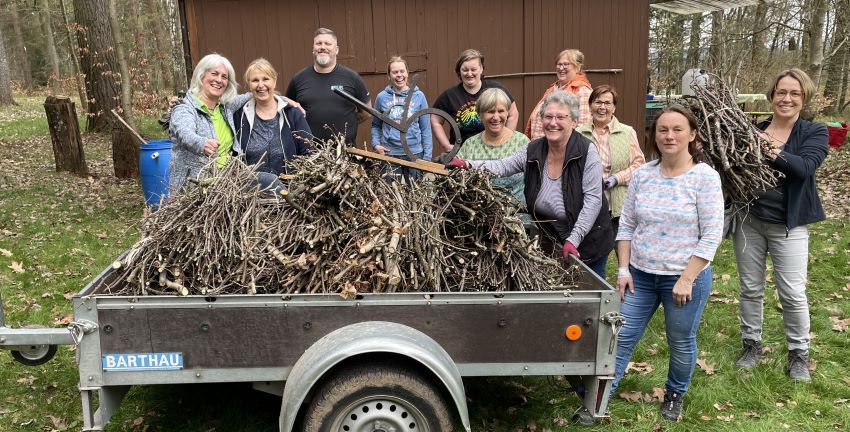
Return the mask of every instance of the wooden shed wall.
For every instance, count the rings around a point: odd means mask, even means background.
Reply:
[[[522,126],[546,88],[554,81],[555,56],[564,48],[577,48],[584,52],[586,69],[622,69],[619,73],[603,72],[587,74],[592,84],[612,84],[620,91],[617,118],[641,131],[644,127],[644,98],[646,87],[649,0],[412,0],[408,1],[362,0],[276,1],[272,0],[181,0],[184,7],[189,49],[193,64],[208,52],[217,52],[232,60],[241,84],[241,75],[249,62],[258,57],[266,57],[279,70],[278,89],[283,93],[292,74],[312,63],[312,34],[317,27],[329,27],[338,34],[340,46],[339,62],[360,72],[373,96],[386,86],[386,60],[397,53],[408,59],[412,72],[421,73],[420,84],[431,104],[442,91],[458,82],[453,68],[460,51],[470,47],[478,49],[485,54],[485,75],[515,74],[533,72],[548,72],[546,76],[517,76],[497,79],[511,91],[520,109]],[[368,125],[363,124],[358,135],[359,144],[368,139]]]

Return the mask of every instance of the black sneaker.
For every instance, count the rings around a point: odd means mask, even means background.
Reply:
[[[743,339],[743,348],[740,357],[737,361],[736,364],[739,368],[750,369],[758,365],[761,355],[761,343],[762,342],[750,339]]]
[[[808,351],[799,349],[789,350],[788,357],[788,372],[792,380],[806,382],[811,382],[811,379],[808,367],[809,356]]]
[[[664,396],[664,400],[661,406],[661,416],[668,421],[677,422],[681,420],[681,413],[683,406],[683,394],[670,391],[667,391]]]

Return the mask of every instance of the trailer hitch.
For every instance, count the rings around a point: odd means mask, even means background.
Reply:
[[[616,311],[612,311],[607,313],[600,318],[602,322],[611,326],[612,333],[612,337],[609,346],[609,350],[608,355],[613,354],[614,346],[615,346],[617,337],[622,327],[626,322],[625,318],[620,312]]]

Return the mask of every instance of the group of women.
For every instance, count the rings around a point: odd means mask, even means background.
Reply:
[[[670,354],[662,417],[678,422],[697,359],[696,332],[711,289],[713,260],[724,229],[724,205],[719,174],[704,162],[694,114],[680,105],[666,107],[654,120],[647,149],[653,162],[646,163],[634,129],[616,120],[618,92],[608,84],[592,88],[583,71],[583,54],[573,49],[562,51],[556,58],[557,80],[546,91],[526,124],[525,134],[516,131],[518,113],[515,101],[503,86],[483,78],[484,56],[476,50],[464,50],[454,68],[461,82],[441,94],[434,105],[458,119],[461,136],[446,135],[442,118],[435,115],[413,124],[406,137],[411,150],[418,158],[432,158],[432,138],[444,152],[460,141],[463,145],[450,167],[487,169],[524,205],[541,232],[541,245],[566,259],[574,255],[604,279],[606,263],[616,241],[617,279],[626,325],[619,331],[613,392],[621,382],[634,349],[659,305],[663,305],[666,335]],[[737,366],[751,369],[760,363],[766,259],[771,255],[788,345],[788,373],[793,380],[808,382],[809,319],[806,286],[808,235],[806,225],[825,219],[815,185],[815,171],[828,154],[826,127],[803,120],[799,113],[815,93],[813,82],[799,68],[781,72],[767,92],[774,115],[758,126],[772,145],[767,163],[785,175],[775,189],[764,191],[737,222],[733,240],[740,278],[740,321],[743,349]],[[187,177],[195,176],[212,159],[222,166],[230,155],[240,155],[272,176],[259,184],[271,186],[293,156],[308,153],[310,131],[300,107],[274,93],[277,73],[263,58],[248,65],[244,78],[251,93],[239,96],[235,91],[233,67],[228,60],[215,54],[204,57],[194,71],[189,94],[172,114],[171,131],[173,141],[171,191],[178,191]],[[401,122],[401,104],[411,91],[416,110],[429,106],[421,89],[409,89],[407,62],[395,56],[387,64],[389,84],[376,98],[376,108]],[[377,153],[404,157],[399,131],[374,118],[371,145]],[[409,170],[397,173],[413,179],[418,173]]]

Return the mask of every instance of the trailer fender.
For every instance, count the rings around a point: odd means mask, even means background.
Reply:
[[[437,377],[451,396],[466,432],[471,430],[462,379],[457,367],[447,352],[436,342],[424,333],[410,327],[396,323],[379,321],[359,323],[340,328],[324,336],[306,350],[292,368],[284,388],[279,424],[279,432],[291,432],[300,407],[313,386],[334,366],[350,357],[370,353],[392,353],[407,357],[427,368]]]

